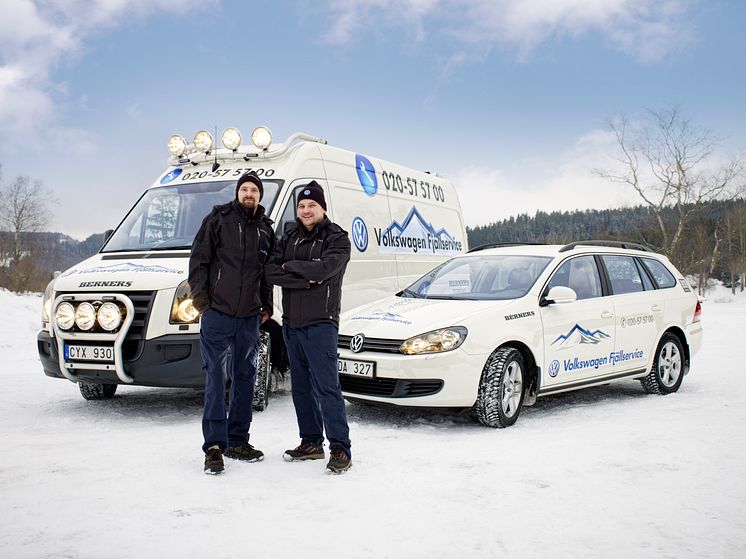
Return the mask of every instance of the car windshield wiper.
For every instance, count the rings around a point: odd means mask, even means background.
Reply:
[[[422,296],[415,292],[407,288],[404,289],[397,295],[402,296],[414,298],[422,298]]]
[[[466,298],[462,297],[458,297],[442,295],[434,295],[430,296],[425,296],[424,298],[426,299],[441,300],[463,300]]]

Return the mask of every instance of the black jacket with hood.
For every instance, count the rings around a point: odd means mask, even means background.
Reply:
[[[272,286],[264,279],[264,267],[272,253],[275,237],[271,219],[267,218],[263,206],[258,205],[254,213],[239,203],[236,197],[232,202],[216,206],[205,218],[194,240],[190,259],[188,280],[195,308],[200,312],[212,308],[234,317],[245,318],[266,310],[271,316],[273,307]]]
[[[283,307],[283,323],[293,328],[297,328],[325,322],[338,324],[341,301],[341,289],[344,272],[350,257],[351,247],[347,232],[326,217],[309,232],[297,219],[297,226],[286,233],[276,245],[270,260],[265,269],[266,279],[271,283],[282,287]]]

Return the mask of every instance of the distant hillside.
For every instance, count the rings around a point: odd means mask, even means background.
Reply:
[[[624,240],[643,244],[659,251],[660,237],[655,216],[649,208],[641,206],[628,208],[604,210],[587,210],[568,212],[551,212],[537,211],[533,216],[523,214],[483,226],[467,227],[469,246],[473,248],[484,244],[516,242],[562,244],[580,240]],[[732,282],[743,283],[743,275],[746,271],[746,200],[740,199],[735,201],[708,203],[699,208],[698,217],[690,223],[685,231],[679,254],[667,255],[683,273],[702,274],[715,276],[729,286]],[[665,220],[672,224],[677,223],[677,208],[671,207],[665,212]]]

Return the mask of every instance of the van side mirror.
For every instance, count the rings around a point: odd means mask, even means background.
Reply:
[[[547,294],[541,298],[539,305],[542,307],[554,304],[570,303],[577,300],[577,294],[573,289],[563,286],[556,286],[551,288]]]

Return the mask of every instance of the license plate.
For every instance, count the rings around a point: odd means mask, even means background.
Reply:
[[[341,374],[360,376],[372,378],[375,376],[375,362],[350,360],[346,359],[338,359],[338,372]]]
[[[114,361],[113,346],[94,346],[72,345],[66,344],[64,350],[66,360],[71,361],[89,361],[110,362]]]

